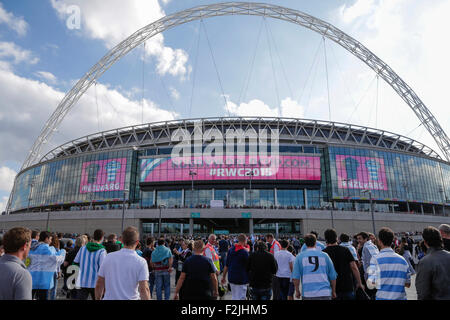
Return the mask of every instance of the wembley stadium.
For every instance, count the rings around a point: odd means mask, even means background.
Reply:
[[[321,233],[331,226],[342,232],[372,231],[388,225],[396,232],[420,231],[427,226],[450,222],[450,140],[436,119],[410,87],[385,63],[363,45],[331,24],[299,11],[269,4],[230,2],[197,7],[166,16],[134,33],[111,50],[78,81],[62,100],[46,123],[17,176],[5,212],[0,218],[1,228],[6,229],[19,225],[62,232],[90,233],[98,228],[119,234],[124,225],[134,225],[144,234],[168,233],[172,234],[245,233],[303,234],[313,229]],[[67,114],[82,96],[110,66],[138,46],[157,34],[183,23],[226,15],[252,15],[282,20],[305,27],[338,44],[366,64],[404,100],[434,139],[440,153],[413,139],[383,130],[339,122],[290,118],[240,117],[196,118],[149,123],[96,133],[66,143],[42,155],[42,147],[51,137]],[[245,133],[233,146],[233,159],[241,157],[244,161],[231,164],[211,161],[204,151],[211,151],[207,132],[225,136],[231,131]],[[267,144],[267,154],[277,151],[277,170],[273,171],[264,161],[251,162],[250,150],[260,151],[258,132],[277,132],[278,136]],[[198,161],[180,165],[172,154],[180,142],[173,137],[181,131],[201,144],[192,148],[190,143],[185,145]],[[197,130],[203,135],[199,140]]]
[[[372,230],[370,203],[372,201],[376,228],[387,225],[398,231],[417,231],[427,225],[448,222],[450,207],[443,195],[450,193],[450,164],[425,145],[397,134],[348,124],[311,120],[279,118],[230,118],[224,117],[160,122],[102,132],[71,141],[49,152],[36,164],[17,174],[8,215],[2,219],[12,226],[18,223],[43,229],[47,227],[64,232],[91,231],[99,226],[110,231],[120,231],[123,216],[126,225],[136,225],[145,234],[158,233],[160,215],[162,232],[175,234],[236,233],[240,232],[255,233],[299,234],[314,229],[321,231],[333,225],[341,231]],[[255,164],[213,165],[203,162],[182,166],[175,165],[171,154],[176,142],[173,138],[176,131],[182,129],[194,133],[196,127],[224,134],[230,130],[240,131],[278,130],[280,168],[275,176],[262,175],[264,164]],[[240,141],[246,155],[252,140],[248,137]],[[220,174],[219,168],[234,169],[233,174]],[[246,171],[239,172],[240,168],[250,168],[251,175]]]

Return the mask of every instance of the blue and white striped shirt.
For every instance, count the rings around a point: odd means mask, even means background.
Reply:
[[[356,250],[354,246],[349,242],[342,242],[340,245],[349,249],[353,256],[356,261],[358,261],[358,258]]]
[[[292,279],[297,279],[301,280],[302,288],[302,295],[307,298],[324,297],[331,297],[332,291],[330,283],[332,280],[336,280],[337,275],[332,261],[328,254],[315,248],[307,248],[306,250],[298,255],[295,260],[292,276]]]
[[[316,249],[322,250],[326,248],[326,246],[325,245],[318,241],[316,241]],[[300,252],[304,252],[307,248],[306,244],[302,244],[304,245],[302,246]]]
[[[78,252],[74,260],[74,262],[79,264],[79,272],[77,282],[81,288],[95,288],[97,278],[97,274],[103,260],[107,253],[104,248],[91,252],[87,250],[86,246],[83,246]]]
[[[367,240],[364,244],[362,252],[362,258],[361,256],[364,272],[364,276],[366,281],[367,279],[368,273],[368,269],[370,264],[371,258],[379,254],[379,251],[377,247],[373,244],[371,240]]]
[[[405,284],[411,282],[411,274],[408,263],[403,257],[396,253],[390,248],[385,248],[380,251],[378,255],[374,256],[371,260],[368,272],[369,273],[368,280],[369,281],[376,284],[377,289],[376,300],[406,300]]]

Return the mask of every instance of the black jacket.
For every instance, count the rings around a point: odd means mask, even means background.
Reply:
[[[246,268],[249,276],[249,286],[254,288],[261,289],[267,289],[272,287],[272,279],[278,270],[278,266],[276,261],[273,255],[266,251],[262,251],[258,250],[250,254]]]
[[[107,253],[116,252],[114,251],[119,251],[121,248],[119,244],[109,241],[108,241],[104,243],[104,246],[107,252]]]
[[[450,252],[450,239],[443,238],[444,249]]]

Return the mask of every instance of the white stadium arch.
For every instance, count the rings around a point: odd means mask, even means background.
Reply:
[[[47,142],[63,119],[89,87],[107,70],[116,62],[135,48],[157,34],[182,24],[197,20],[220,16],[239,15],[263,16],[286,21],[302,26],[318,33],[340,45],[371,68],[376,73],[389,84],[414,112],[423,125],[433,137],[446,160],[450,162],[450,140],[433,115],[416,94],[390,67],[359,42],[329,23],[299,11],[271,4],[238,2],[226,2],[200,6],[178,12],[164,17],[142,28],[131,35],[112,49],[79,80],[76,84],[65,96],[44,126],[39,136],[34,143],[27,157],[22,166],[21,171],[37,163],[41,156],[40,152],[43,144]]]

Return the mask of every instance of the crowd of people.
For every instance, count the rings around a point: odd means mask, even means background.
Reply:
[[[55,300],[58,294],[66,299],[85,300],[150,300],[206,300],[223,299],[229,290],[233,300],[407,300],[406,288],[411,286],[411,276],[415,274],[415,284],[418,300],[450,300],[450,225],[443,224],[438,227],[427,227],[422,232],[422,240],[416,243],[408,233],[397,237],[390,228],[381,228],[377,235],[366,232],[360,232],[352,236],[344,233],[339,234],[333,229],[327,229],[321,238],[314,230],[302,237],[284,237],[277,239],[273,234],[224,236],[212,234],[208,237],[147,237],[142,240],[136,227],[127,227],[120,236],[114,234],[106,235],[102,229],[95,230],[92,235],[66,235],[18,227],[8,230],[0,241],[0,300]],[[174,273],[175,284],[170,283]]]

